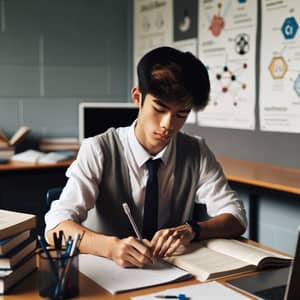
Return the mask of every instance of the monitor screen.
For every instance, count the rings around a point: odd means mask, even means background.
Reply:
[[[91,103],[85,102],[79,104],[79,140],[81,141],[85,138],[97,135],[97,134],[105,132],[108,128],[113,127],[120,127],[129,126],[137,117],[138,112],[138,108],[132,103]]]

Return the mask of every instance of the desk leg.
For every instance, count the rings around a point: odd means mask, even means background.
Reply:
[[[249,197],[249,238],[254,241],[258,242],[258,199],[258,195],[254,194],[250,194]]]

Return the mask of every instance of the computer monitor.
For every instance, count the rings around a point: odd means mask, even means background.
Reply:
[[[117,128],[118,127],[129,126],[137,117],[138,112],[138,108],[132,103],[113,103],[115,102],[107,103],[84,102],[79,104],[79,140],[81,141],[85,138],[93,136],[105,132],[108,128],[113,127]]]

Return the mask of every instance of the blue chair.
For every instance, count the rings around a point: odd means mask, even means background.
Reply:
[[[47,191],[46,198],[46,206],[47,210],[49,210],[51,206],[52,201],[57,200],[60,196],[61,193],[63,189],[62,187],[56,187],[52,188]]]

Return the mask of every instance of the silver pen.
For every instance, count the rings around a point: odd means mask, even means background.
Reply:
[[[143,242],[142,236],[138,228],[132,215],[129,207],[127,203],[123,203],[122,205],[125,213],[127,216],[130,222],[132,227],[134,230],[138,240],[142,242]]]

